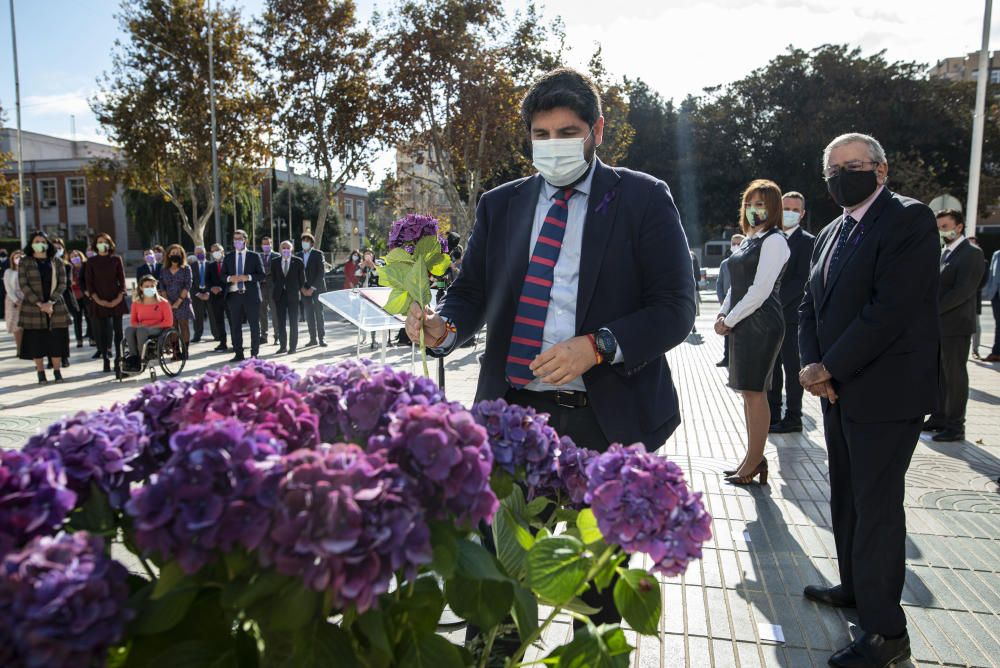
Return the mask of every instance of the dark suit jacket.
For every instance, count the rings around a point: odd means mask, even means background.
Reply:
[[[276,258],[280,257],[280,254],[273,251],[266,254],[262,252],[258,253],[262,261],[265,273],[261,284],[267,286],[270,282],[271,277],[270,270],[271,261]]]
[[[305,286],[305,276],[304,265],[300,257],[291,257],[287,276],[282,271],[282,259],[279,255],[271,259],[270,270],[270,279],[272,283],[272,296],[275,301],[286,299],[290,302],[298,302],[301,296],[300,289]]]
[[[141,280],[145,275],[151,274],[159,281],[161,276],[162,268],[162,263],[154,263],[154,267],[151,271],[149,267],[145,262],[139,266],[136,271],[136,277],[137,281]]]
[[[204,263],[205,281],[204,279],[205,290],[201,290],[201,262],[197,260],[189,264],[192,274],[192,284],[191,293],[196,294],[203,292],[208,292],[214,283],[212,275],[213,271],[214,260],[206,259]]]
[[[781,279],[779,294],[786,325],[798,323],[798,311],[809,275],[810,262],[815,241],[815,236],[807,232],[800,225],[787,239],[790,255]]]
[[[223,288],[223,294],[217,296],[224,296],[227,286],[225,282],[224,273],[222,269],[222,261],[218,261],[214,259],[207,260],[207,288],[218,287]]]
[[[808,284],[800,309],[799,338],[802,366],[821,361],[831,374],[845,417],[856,422],[878,422],[910,419],[929,414],[937,404],[940,335],[937,308],[940,244],[934,213],[923,203],[883,190],[860,222],[860,233],[844,247],[845,256],[824,282],[824,266],[836,243],[841,216],[824,228],[816,238]]]
[[[974,334],[976,326],[976,304],[978,300],[980,283],[985,269],[985,259],[982,251],[965,240],[950,254],[947,260],[940,265],[939,308],[942,336],[969,336]]]
[[[259,302],[261,298],[260,283],[264,277],[265,273],[262,261],[259,255],[255,252],[248,250],[244,252],[244,265],[242,273],[249,276],[251,280],[245,285],[245,295],[252,301]],[[229,277],[237,275],[236,258],[236,251],[226,254],[222,264],[222,279],[227,297],[236,293],[229,292]]]
[[[324,279],[325,269],[323,262],[322,253],[312,248],[309,254],[308,263],[304,265],[305,277],[305,285],[302,287],[311,288],[317,290],[314,296],[325,291]],[[304,253],[300,252],[296,256],[304,261]]]
[[[583,376],[597,419],[611,442],[644,442],[652,449],[658,448],[680,423],[678,400],[664,353],[686,339],[692,327],[695,311],[692,266],[686,239],[668,185],[645,174],[597,163],[587,206],[580,261],[576,321],[576,334],[592,333],[606,326],[614,335],[624,356],[624,364],[595,366]],[[440,312],[457,327],[457,344],[468,340],[487,322],[486,346],[475,400],[501,398],[508,389],[505,370],[517,305],[528,265],[531,230],[542,179],[538,175],[502,185],[482,196],[460,274],[444,298]]]

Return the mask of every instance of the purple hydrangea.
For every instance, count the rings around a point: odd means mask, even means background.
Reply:
[[[136,544],[146,553],[158,553],[162,559],[176,559],[185,572],[193,574],[215,557],[216,551],[227,552],[239,546],[252,551],[260,546],[269,529],[268,519],[275,504],[277,486],[281,475],[280,456],[284,450],[284,443],[232,419],[223,419],[185,428],[171,439],[173,455],[160,471],[152,476],[148,484],[135,490],[125,509],[134,519]]]
[[[196,425],[226,418],[235,418],[245,425],[254,427],[285,443],[288,450],[314,447],[319,441],[318,420],[301,395],[285,380],[270,379],[251,366],[224,372],[192,388],[193,392],[181,409],[181,424]]]
[[[143,478],[140,459],[148,445],[143,416],[138,413],[128,413],[119,408],[79,414],[59,421],[49,426],[46,431],[30,438],[23,450],[30,455],[43,450],[56,450],[62,460],[70,487],[83,502],[88,496],[92,482],[106,493],[112,506],[119,509],[128,498],[129,484]]]
[[[12,550],[19,548],[36,536],[49,535],[57,531],[76,503],[76,494],[67,487],[67,479],[63,465],[58,453],[50,449],[41,449],[30,455],[21,452],[0,450],[0,557]]]
[[[256,358],[251,358],[242,362],[237,365],[237,369],[251,369],[273,381],[281,381],[293,385],[299,381],[300,377],[292,368],[287,365],[267,360],[263,360]]]
[[[309,588],[331,593],[335,607],[342,608],[353,604],[361,613],[376,604],[378,596],[388,591],[394,571],[403,570],[408,580],[416,576],[417,567],[431,561],[430,533],[420,505],[411,495],[407,478],[380,453],[367,453],[353,444],[324,444],[314,451],[297,451],[286,456],[283,461],[286,472],[280,483],[270,540],[261,552],[263,563],[286,575],[301,576]]]
[[[608,542],[620,545],[628,554],[647,553],[653,560],[653,571],[672,576],[683,573],[691,560],[701,557],[701,545],[711,538],[711,517],[704,508],[700,493],[692,493],[685,481],[682,470],[674,463],[646,451],[642,443],[629,446],[614,445],[591,461],[587,469],[589,484],[585,500],[592,508],[602,534]]]
[[[475,420],[486,429],[495,465],[510,473],[517,480],[527,483],[529,500],[540,490],[546,490],[556,486],[558,479],[557,465],[560,443],[559,435],[548,423],[548,414],[538,414],[533,408],[510,404],[502,399],[481,401],[472,408],[471,412]]]
[[[411,477],[421,503],[432,518],[439,519],[452,514],[458,526],[476,526],[482,519],[491,522],[499,503],[489,484],[493,461],[485,429],[476,423],[471,414],[459,405],[439,403],[434,405],[416,404],[400,408],[394,415],[386,436],[375,436],[369,442],[369,451],[385,450],[390,461],[395,462]]]
[[[320,438],[326,442],[349,441],[364,446],[372,435],[384,435],[394,412],[404,406],[414,404],[429,405],[445,401],[445,395],[432,380],[366,360],[348,360],[337,364],[319,366],[310,370],[297,386],[305,396],[306,402],[319,417]]]
[[[180,418],[182,410],[189,398],[192,384],[186,381],[171,380],[157,382],[144,386],[135,397],[123,405],[114,407],[126,413],[138,412],[143,416],[148,444],[142,459],[142,466],[147,476],[160,468],[169,458],[171,453],[169,445],[170,437],[181,428]]]
[[[410,214],[394,222],[391,227],[388,242],[388,249],[403,248],[409,253],[413,253],[416,243],[422,238],[428,236],[437,237],[441,244],[442,252],[447,252],[447,241],[440,233],[440,228],[438,220],[432,217],[418,214]]]
[[[123,566],[106,556],[102,539],[83,532],[47,537],[38,537],[21,550],[7,554],[0,565],[0,619],[0,660],[6,666],[22,666],[26,668],[77,668],[104,664],[108,649],[122,640],[130,614],[126,605],[128,597],[127,572]]]
[[[588,485],[587,469],[592,460],[600,454],[590,449],[577,447],[569,437],[563,436],[560,441],[560,449],[558,457],[558,463],[559,491],[565,495],[571,506],[584,508]]]

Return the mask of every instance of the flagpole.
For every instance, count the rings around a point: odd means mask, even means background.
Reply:
[[[17,198],[18,204],[19,234],[22,246],[27,247],[28,242],[25,210],[24,209],[24,179],[23,166],[21,114],[18,59],[16,35],[14,0],[9,0],[10,9],[15,89],[16,124],[17,125],[16,138],[17,165],[18,175],[18,194]]]
[[[986,89],[990,73],[989,42],[992,0],[986,0],[983,28],[982,46],[979,56],[979,64],[969,174],[968,198],[966,208],[965,232],[967,236],[975,236],[978,213],[978,204],[981,172],[983,137],[984,133]]]

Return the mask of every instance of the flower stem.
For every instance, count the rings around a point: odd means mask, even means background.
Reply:
[[[499,628],[499,624],[490,630],[479,666],[482,668],[486,668],[492,649]]]
[[[425,343],[425,333],[422,326],[419,333],[419,342],[424,376],[429,378],[430,374],[427,362],[427,359]]]

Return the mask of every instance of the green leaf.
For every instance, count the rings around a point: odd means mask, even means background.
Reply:
[[[500,502],[513,512],[516,518],[521,519],[527,517],[526,512],[526,504],[523,491],[520,486],[515,485],[508,496]]]
[[[435,577],[430,576],[418,578],[414,584],[412,594],[404,596],[400,601],[391,603],[387,613],[389,617],[389,628],[393,637],[399,637],[405,631],[421,633],[425,632],[434,633],[445,605],[444,598]]]
[[[230,580],[238,576],[244,572],[251,563],[246,552],[242,549],[236,549],[224,554],[223,561],[226,568],[227,576]]]
[[[446,599],[452,610],[461,617],[482,628],[492,628],[504,620],[511,608],[514,599],[513,584],[508,581],[469,578],[457,576],[446,581],[445,588]]]
[[[160,654],[149,664],[149,668],[238,668],[234,648],[221,647],[209,641],[200,639],[194,639],[180,642],[173,644]]]
[[[179,585],[187,576],[176,561],[169,561],[160,571],[150,598],[156,600],[161,598]]]
[[[400,263],[408,265],[414,263],[414,257],[407,252],[402,248],[394,248],[384,258],[387,266],[391,265],[395,263]]]
[[[428,277],[427,267],[422,258],[418,256],[414,264],[410,266],[405,278],[404,287],[413,299],[423,306],[430,304],[431,297],[430,292],[430,281]]]
[[[221,603],[223,607],[238,610],[248,608],[259,601],[276,593],[283,587],[289,584],[290,578],[272,571],[268,571],[258,575],[250,582],[242,579],[231,582],[222,590]]]
[[[69,526],[75,531],[85,530],[91,533],[108,536],[116,532],[116,514],[109,501],[106,493],[95,483],[91,481],[87,501],[69,516]]]
[[[519,580],[524,579],[526,572],[527,551],[534,543],[534,537],[518,520],[514,512],[504,502],[494,518],[492,528],[494,543],[497,547],[497,557],[507,572]]]
[[[525,512],[527,516],[531,518],[537,517],[553,502],[549,499],[541,496],[537,497],[527,504]]]
[[[657,635],[662,611],[662,602],[659,584],[655,578],[643,570],[631,569],[620,574],[613,593],[615,605],[622,616],[634,630],[645,635]]]
[[[457,647],[444,638],[431,632],[416,634],[408,634],[401,645],[401,659],[398,665],[410,668],[464,668],[465,666]]]
[[[580,532],[580,536],[585,545],[590,545],[604,539],[603,538],[593,512],[590,508],[585,508],[579,512],[576,521],[576,525]]]
[[[585,627],[578,629],[570,643],[551,652],[545,662],[552,663],[560,668],[628,668],[630,647],[625,639],[624,634],[617,625],[596,627],[589,622]]]
[[[404,290],[394,287],[390,294],[384,309],[387,313],[401,315],[408,313],[413,298]]]
[[[416,242],[413,254],[415,258],[425,259],[429,255],[436,253],[441,253],[441,245],[439,239],[433,236],[424,236]]]
[[[307,588],[300,582],[292,582],[280,591],[278,595],[273,598],[268,606],[267,625],[269,630],[280,631],[287,631],[299,629],[303,627],[319,615],[322,594]]]
[[[451,259],[449,255],[439,252],[435,252],[422,257],[429,272],[435,276],[443,276],[451,263]]]
[[[458,545],[458,560],[456,566],[456,574],[467,579],[482,579],[509,582],[510,578],[499,570],[496,558],[482,546],[469,540],[459,540]]]
[[[433,554],[431,566],[435,572],[444,578],[451,577],[455,570],[458,558],[458,541],[455,530],[450,523],[442,522],[430,522],[431,542],[433,549]]]
[[[593,607],[587,604],[580,597],[576,597],[563,605],[564,609],[570,611],[587,616],[591,616],[599,613],[602,609]]]
[[[526,639],[532,635],[538,628],[538,602],[534,594],[528,589],[519,585],[514,585],[514,602],[511,612],[519,633],[519,638]]]
[[[138,608],[138,615],[130,627],[131,633],[139,635],[150,635],[164,632],[174,627],[183,619],[200,591],[200,586],[195,583],[182,585],[177,587],[157,600],[149,599]]]
[[[370,651],[387,664],[392,662],[392,646],[386,630],[384,613],[380,610],[371,609],[359,617],[355,623],[357,628],[368,642]]]
[[[565,522],[570,525],[575,525],[576,519],[578,515],[578,511],[569,508],[559,507],[555,510],[555,515],[558,522]]]
[[[406,278],[413,264],[389,264],[379,270],[379,281],[387,286],[406,291]]]
[[[502,501],[512,494],[515,487],[513,477],[503,469],[495,468],[491,474],[490,479],[490,486],[495,495]]]
[[[606,589],[611,583],[617,573],[618,567],[621,563],[627,560],[627,555],[623,554],[619,554],[607,562],[598,572],[593,579],[594,584],[599,591]],[[589,548],[595,553],[602,553],[607,546],[601,541]]]
[[[585,581],[592,559],[584,554],[584,545],[577,539],[569,536],[561,535],[538,540],[528,553],[528,581],[533,591],[554,604],[561,605],[575,597]]]

